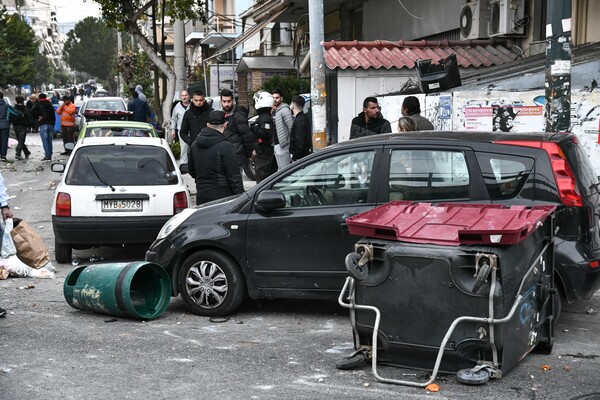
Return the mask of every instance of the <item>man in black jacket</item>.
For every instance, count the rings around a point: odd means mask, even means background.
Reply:
[[[256,142],[248,124],[248,110],[244,107],[236,104],[233,98],[233,93],[227,89],[223,89],[220,94],[221,107],[224,112],[227,123],[224,134],[226,138],[233,146],[236,153],[236,158],[238,166],[243,167],[248,160],[252,158],[252,151]]]
[[[189,162],[189,173],[195,180],[197,193],[196,198],[196,204],[198,205],[225,197],[244,192],[240,169],[236,161],[236,155],[232,144],[225,139],[224,132],[226,127],[225,112],[218,110],[214,110],[209,113],[207,125],[200,133],[190,147]]]
[[[206,102],[203,91],[195,91],[193,94],[192,101],[189,107],[183,115],[180,133],[181,138],[187,145],[191,146],[195,139],[200,134],[201,130],[207,126],[210,112],[213,111],[212,107]]]
[[[374,97],[367,97],[363,102],[363,111],[356,117],[352,120],[350,132],[350,139],[384,133],[391,133],[392,131],[390,123],[381,114],[377,99]]]
[[[293,98],[291,105],[291,109],[294,116],[294,121],[291,129],[290,138],[290,152],[292,156],[292,161],[296,161],[308,155],[312,152],[312,137],[311,124],[307,116],[303,112],[305,101],[302,96],[297,96]]]
[[[53,106],[44,93],[39,93],[39,101],[31,108],[31,114],[38,125],[44,152],[44,156],[43,161],[50,161],[52,154],[52,147],[53,133],[56,115]]]

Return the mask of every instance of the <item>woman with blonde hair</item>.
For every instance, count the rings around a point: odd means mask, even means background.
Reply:
[[[398,121],[398,132],[416,131],[417,130],[417,126],[415,122],[412,118],[408,117],[401,117]]]

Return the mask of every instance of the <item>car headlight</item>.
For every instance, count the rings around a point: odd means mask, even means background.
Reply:
[[[198,209],[191,208],[187,208],[182,211],[171,218],[165,223],[158,234],[157,239],[158,240],[162,239],[169,235],[172,232],[180,225],[190,216]]]

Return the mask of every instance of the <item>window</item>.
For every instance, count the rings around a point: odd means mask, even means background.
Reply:
[[[375,154],[373,151],[339,155],[317,161],[291,173],[272,186],[273,190],[281,191],[286,196],[286,207],[304,207],[338,205],[349,205],[367,202]]]
[[[152,146],[127,145],[123,146],[114,145],[82,147],[76,152],[69,168],[65,181],[68,185],[169,185],[178,183],[178,179],[174,164],[165,149]]]
[[[488,153],[477,153],[477,157],[489,195],[491,200],[500,200],[512,198],[518,195],[527,179],[534,164],[534,160],[530,158]]]
[[[469,174],[464,154],[457,151],[405,150],[392,150],[390,162],[389,187],[389,200],[409,200],[413,201],[428,200],[461,199],[469,197]]]

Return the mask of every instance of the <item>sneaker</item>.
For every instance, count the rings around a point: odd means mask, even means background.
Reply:
[[[7,160],[6,156],[0,156],[0,160],[4,162],[7,162]]]
[[[20,160],[24,159],[19,155],[15,155],[15,159]]]
[[[30,151],[26,150],[25,151],[25,158],[28,159],[31,153]]]
[[[71,153],[66,151],[65,152],[61,152],[60,155],[68,155]]]
[[[41,160],[44,161],[51,161],[51,157],[45,157]]]

